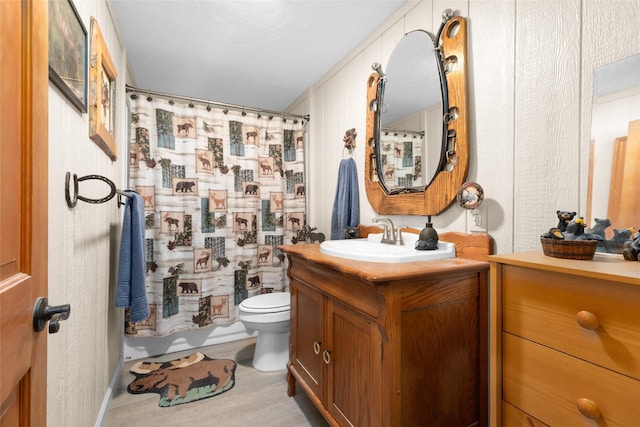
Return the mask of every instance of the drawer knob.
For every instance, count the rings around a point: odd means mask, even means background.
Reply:
[[[581,414],[587,418],[594,420],[598,419],[601,415],[596,403],[589,399],[585,398],[579,398],[576,403],[577,407]]]
[[[599,328],[600,324],[596,316],[592,313],[588,311],[581,311],[576,314],[576,319],[579,325],[583,328],[590,330],[595,330]]]

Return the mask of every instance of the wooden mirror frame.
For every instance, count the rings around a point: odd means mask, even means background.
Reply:
[[[466,19],[462,17],[457,16],[452,18],[446,23],[441,37],[448,89],[449,111],[449,135],[455,135],[448,140],[448,151],[456,160],[448,170],[440,170],[423,192],[388,195],[377,178],[376,169],[375,141],[376,102],[378,95],[380,75],[375,72],[370,75],[367,84],[366,140],[365,153],[365,188],[369,202],[376,214],[393,215],[438,215],[455,201],[458,189],[466,180],[469,163],[468,106],[467,65],[466,63],[467,41]]]

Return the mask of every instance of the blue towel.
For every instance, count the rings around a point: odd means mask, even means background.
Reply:
[[[147,319],[149,315],[149,308],[147,300],[145,281],[146,275],[145,240],[145,226],[144,201],[139,194],[131,192],[131,197],[127,197],[125,205],[119,256],[118,279],[116,294],[116,307],[130,307],[130,322],[139,322]]]
[[[331,233],[331,240],[338,240],[345,239],[345,229],[348,227],[355,227],[359,225],[359,193],[358,186],[357,167],[353,158],[342,159],[340,165],[336,192],[332,214]]]

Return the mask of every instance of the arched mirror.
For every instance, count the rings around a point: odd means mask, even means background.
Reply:
[[[444,159],[443,152],[443,135],[446,124],[442,119],[444,112],[443,100],[446,89],[446,81],[441,82],[442,66],[435,36],[425,31],[417,30],[405,35],[394,49],[387,65],[384,77],[379,80],[379,106],[376,117],[379,121],[376,132],[379,143],[376,145],[377,171],[379,181],[388,194],[392,194],[413,191],[423,191],[434,176]]]
[[[466,57],[466,21],[461,17],[454,17],[448,9],[443,15],[442,25],[436,35],[420,30],[407,33],[394,49],[385,72],[379,64],[374,64],[375,73],[370,76],[367,85],[367,138],[365,172],[365,185],[370,203],[378,214],[436,215],[448,207],[455,199],[458,188],[465,181],[468,168],[468,138]]]

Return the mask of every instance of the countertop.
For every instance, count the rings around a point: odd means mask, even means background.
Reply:
[[[453,274],[466,273],[473,271],[487,271],[491,265],[487,262],[479,261],[457,257],[427,261],[421,261],[402,263],[384,263],[357,261],[328,255],[321,252],[319,243],[308,244],[280,245],[279,249],[291,256],[297,256],[312,262],[322,264],[337,271],[355,276],[365,281],[373,283],[379,283],[402,279],[409,279],[426,275],[444,274],[449,273]]]
[[[548,271],[564,273],[569,272],[576,276],[620,282],[640,286],[640,262],[625,260],[621,255],[596,253],[592,260],[577,260],[558,258],[545,255],[542,250],[489,256],[490,263],[506,263],[512,265]]]

